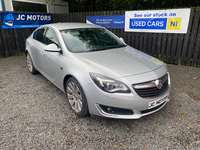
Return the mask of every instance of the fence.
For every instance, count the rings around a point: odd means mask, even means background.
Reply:
[[[200,67],[200,7],[195,8],[192,6],[191,11],[189,25],[187,34],[160,33],[154,33],[124,32],[124,29],[108,29],[118,36],[124,38],[125,42],[129,45],[161,60],[167,63],[186,65]],[[2,29],[0,24],[0,57],[6,57],[20,54],[24,52],[25,46],[25,39],[31,34],[34,29]],[[106,11],[102,12],[87,12],[64,14],[53,14],[53,22],[80,22],[85,23],[86,19],[86,16],[111,15],[124,15],[126,11]]]

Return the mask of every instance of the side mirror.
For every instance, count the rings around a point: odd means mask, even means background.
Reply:
[[[125,44],[126,44],[123,38],[122,37],[118,38]]]
[[[53,43],[48,45],[44,48],[45,51],[50,52],[61,52],[61,49],[59,48],[58,47],[56,44]]]

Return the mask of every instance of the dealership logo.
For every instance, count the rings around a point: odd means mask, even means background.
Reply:
[[[11,13],[4,16],[3,24],[9,27],[12,27],[14,23],[14,18],[12,14]]]

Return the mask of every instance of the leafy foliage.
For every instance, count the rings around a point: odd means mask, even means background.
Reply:
[[[99,11],[104,11],[123,10],[140,10],[155,9],[159,9],[178,8],[193,7],[200,6],[200,0],[156,0],[60,0],[62,3],[62,1],[66,1],[69,2],[70,8],[70,12],[80,12]],[[45,0],[48,2],[53,2],[56,0]]]

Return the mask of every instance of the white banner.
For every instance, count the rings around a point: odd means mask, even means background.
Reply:
[[[147,32],[166,33],[187,33],[188,26],[189,22],[190,13],[191,9],[189,8],[185,8],[187,9],[178,9],[158,10],[138,11],[126,11],[125,14],[125,31],[128,32]]]

